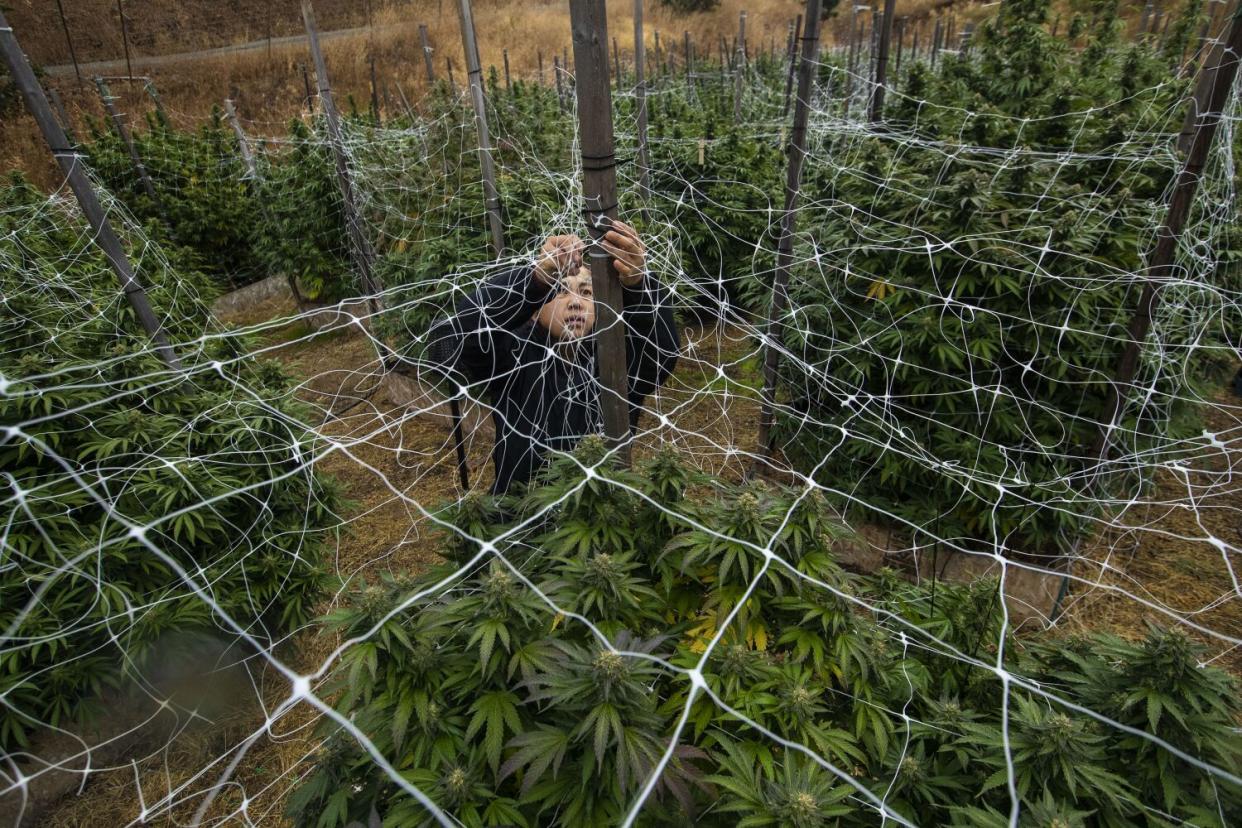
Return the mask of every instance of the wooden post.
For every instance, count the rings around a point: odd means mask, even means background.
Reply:
[[[105,109],[130,158],[135,171],[139,178],[144,190],[153,203],[159,215],[167,221],[167,216],[163,204],[154,187],[153,182],[143,162],[122,115],[115,107],[114,99],[107,85],[101,77],[95,77],[95,83]]]
[[[798,48],[800,44],[802,21],[802,17],[800,13],[796,18],[792,31],[789,51],[784,103],[784,116],[788,117],[790,105],[793,83],[797,65]]]
[[[618,45],[616,37],[612,37],[613,64],[615,79],[615,87],[618,94],[621,89],[621,69]]]
[[[772,433],[775,420],[775,398],[779,361],[780,323],[789,303],[787,290],[792,262],[793,240],[796,227],[796,214],[806,143],[806,130],[818,54],[821,7],[821,0],[807,0],[804,22],[805,30],[803,38],[797,97],[790,143],[784,207],[770,310],[763,342],[763,387],[758,439],[760,452],[770,459],[774,450]]]
[[[660,34],[657,28],[654,32],[654,41],[655,65],[652,74],[653,81],[658,74],[660,74],[661,64],[661,53]]]
[[[563,89],[561,76],[560,57],[554,54],[554,74],[558,104],[558,108],[563,114],[565,107]]]
[[[692,84],[691,74],[692,70],[691,49],[691,39],[689,30],[684,30],[683,39],[683,49],[685,64],[685,75],[688,89]]]
[[[504,255],[505,243],[500,197],[496,183],[494,162],[490,140],[481,66],[470,0],[459,0],[459,17],[465,58],[467,65],[467,79],[475,116],[479,145],[479,156],[482,174],[485,206],[488,216],[494,255],[499,259]]]
[[[584,174],[583,188],[587,226],[593,241],[598,241],[608,222],[617,217],[616,165],[607,51],[607,23],[604,0],[569,0],[576,71],[578,75],[576,91],[578,101],[580,144]],[[626,340],[623,318],[623,290],[608,253],[597,243],[592,243],[587,253],[595,296],[596,314],[596,350],[599,374],[603,386],[600,390],[600,406],[607,438],[617,450],[624,465],[629,463],[629,413]]]
[[[887,80],[887,68],[893,24],[895,5],[895,0],[886,0],[881,24],[876,62],[875,85],[873,89],[869,117],[872,124],[882,120]]]
[[[451,96],[452,96],[455,100],[458,94],[453,71],[453,64],[451,56],[446,56],[446,64],[447,74]]]
[[[1209,77],[1205,106],[1196,113],[1197,120],[1186,159],[1174,185],[1164,219],[1156,234],[1155,245],[1147,261],[1147,271],[1137,308],[1129,327],[1126,347],[1119,361],[1101,418],[1101,428],[1093,454],[1101,463],[1108,458],[1110,437],[1115,428],[1138,367],[1141,348],[1148,334],[1158,300],[1157,288],[1175,278],[1174,268],[1177,245],[1196,193],[1224,110],[1235,81],[1242,44],[1242,9],[1231,17],[1224,48],[1213,51],[1211,63],[1206,63],[1202,72]]]
[[[916,22],[912,37],[910,57],[910,61],[916,61],[919,55],[920,35],[922,28],[921,22]]]
[[[308,112],[313,111],[313,94],[311,89],[307,67],[305,63],[301,63],[301,68],[304,82],[305,94],[305,106]]]
[[[382,120],[379,99],[379,93],[376,74],[376,61],[373,53],[368,55],[371,99],[371,110],[373,118],[376,124],[382,126]]]
[[[934,69],[936,64],[938,53],[940,48],[943,29],[941,19],[937,18],[935,24],[930,47],[930,66]]]
[[[895,20],[897,52],[896,50],[896,61],[894,67],[894,74],[900,77],[900,72],[904,48],[905,21],[905,17]]]
[[[537,50],[537,58],[538,70],[537,78],[539,86],[543,86],[545,81],[544,74],[544,58],[541,50]]]
[[[1149,19],[1152,15],[1153,7],[1151,0],[1147,0],[1144,4],[1137,32],[1137,37],[1141,38],[1146,31]]]
[[[126,15],[122,6],[122,0],[117,0],[117,7],[120,21],[124,52],[127,70],[127,77],[130,83],[133,79],[133,74],[128,39],[128,35]]]
[[[169,367],[179,370],[181,366],[147,297],[143,286],[134,272],[119,238],[109,223],[105,212],[82,167],[82,155],[70,147],[67,136],[52,114],[47,98],[4,15],[0,9],[0,50],[13,82],[39,127],[45,141],[61,169],[84,215],[92,229],[92,238],[105,255],[141,325],[154,344],[155,351]]]
[[[77,80],[79,87],[83,82],[72,39],[70,35],[69,29],[63,9],[62,0],[56,0],[56,4],[60,20]]]
[[[338,114],[333,101],[325,62],[319,43],[313,8],[311,0],[302,0],[301,8],[310,48],[316,69],[319,99],[325,119],[335,163],[338,184],[341,190],[343,210],[350,242],[351,255],[363,289],[367,296],[367,303],[370,314],[374,316],[382,311],[382,287],[373,271],[375,254],[362,226],[359,208],[351,176]]]
[[[424,59],[426,77],[429,87],[434,84],[435,80],[432,53],[432,49],[429,43],[428,33],[426,24],[419,23],[419,30],[420,41]]]
[[[148,77],[144,79],[144,89],[152,100],[156,108],[157,113],[161,122],[167,124],[169,121],[157,88],[151,78]]]
[[[735,73],[734,105],[733,114],[735,123],[741,124],[742,102],[745,76],[746,62],[745,44],[746,40],[746,23],[747,13],[744,9],[739,16],[739,32],[737,44],[737,66]]]
[[[634,25],[635,47],[634,53],[636,96],[636,109],[639,175],[639,194],[645,206],[651,197],[650,187],[650,165],[648,153],[647,136],[648,118],[646,96],[644,27],[643,20],[644,0],[634,0]]]
[[[506,92],[508,93],[512,93],[512,86],[510,69],[509,54],[506,47],[503,51],[503,61]]]

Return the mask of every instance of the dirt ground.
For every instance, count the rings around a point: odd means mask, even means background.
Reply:
[[[382,572],[419,572],[435,561],[436,535],[424,513],[460,496],[446,417],[438,410],[409,416],[376,381],[378,362],[371,342],[354,328],[314,334],[306,323],[297,322],[262,333],[291,373],[305,380],[297,396],[320,409],[325,423],[319,431],[345,449],[328,454],[317,466],[345,484],[351,504],[344,533],[331,563],[342,584]],[[1106,629],[1130,636],[1142,635],[1147,619],[1159,616],[1132,595],[1230,636],[1242,637],[1242,603],[1233,587],[1229,555],[1200,539],[1209,536],[1239,543],[1242,486],[1231,473],[1242,453],[1224,453],[1188,477],[1163,472],[1148,502],[1131,508],[1116,524],[1083,547],[1084,560],[1073,573],[1091,583],[1073,585],[1063,602],[1062,623],[1070,629]],[[81,794],[67,797],[41,824],[64,826],[122,825],[135,821],[145,808],[157,814],[148,824],[185,824],[211,790],[220,789],[209,811],[213,819],[287,826],[282,807],[316,750],[317,713],[303,703],[275,718],[272,714],[288,694],[288,684],[269,669],[254,673],[254,690],[225,717],[194,727],[130,764],[93,776]],[[704,468],[730,478],[742,474],[744,453],[756,449],[759,369],[750,341],[732,329],[689,330],[683,332],[684,357],[652,405],[668,426],[646,414],[639,427],[648,430],[635,453],[640,458],[666,439],[674,442]],[[338,641],[309,628],[282,645],[277,657],[306,673],[322,664]],[[469,458],[473,487],[487,487],[490,437],[484,424],[470,443]],[[290,300],[278,297],[229,320],[243,326],[294,313]],[[1209,424],[1226,443],[1238,430],[1225,397],[1208,414]],[[1206,637],[1218,664],[1242,673],[1242,654]],[[1211,502],[1194,510],[1187,497],[1187,478],[1193,487],[1212,483]],[[239,745],[258,734],[226,786],[219,785]],[[325,612],[339,596],[324,600]]]

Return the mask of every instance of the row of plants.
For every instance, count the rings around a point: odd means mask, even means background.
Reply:
[[[1118,42],[1118,20],[1108,15],[1080,53],[1048,35],[1047,0],[1008,0],[995,19],[979,27],[970,56],[946,54],[937,72],[915,64],[891,103],[888,129],[864,135],[829,135],[807,169],[806,201],[825,205],[798,216],[805,235],[791,289],[792,314],[782,329],[784,344],[798,359],[783,363],[785,450],[803,469],[817,468],[823,482],[845,480],[858,499],[907,521],[919,540],[1039,554],[1067,552],[1100,514],[1088,469],[1133,314],[1153,232],[1164,216],[1163,195],[1178,165],[1163,143],[1180,129],[1188,80],[1175,76],[1180,46]],[[1222,319],[1240,275],[1232,260],[1239,227],[1236,217],[1211,206],[1232,186],[1213,169],[1204,179],[1205,190],[1179,254],[1187,266],[1178,284],[1167,287],[1135,381],[1137,390],[1114,436],[1126,456],[1140,457],[1200,430],[1196,405],[1234,361]],[[1139,470],[1116,491],[1122,497],[1137,496],[1150,473]]]
[[[1200,665],[1199,647],[1180,632],[1153,628],[1142,642],[1105,636],[1013,638],[1005,629],[995,581],[917,587],[887,571],[866,578],[842,571],[835,556],[850,539],[819,492],[755,482],[738,486],[698,473],[670,448],[631,471],[615,468],[599,438],[588,438],[525,490],[500,501],[474,493],[441,513],[454,527],[441,548],[448,563],[424,575],[361,583],[324,622],[352,643],[323,688],[404,783],[412,783],[462,826],[610,826],[622,823],[664,755],[670,756],[642,808],[637,825],[847,826],[876,824],[878,803],[913,824],[1009,825],[1011,779],[1025,825],[1224,825],[1242,806],[1242,790],[1161,747],[1151,736],[1215,769],[1235,768],[1242,755],[1238,685],[1226,672]],[[324,828],[355,823],[409,826],[433,824],[430,816],[351,735],[326,722],[321,752],[288,803],[294,822]],[[711,691],[691,698],[695,668]],[[994,670],[1001,646],[1008,685]]]
[[[781,333],[793,359],[783,361],[781,434],[788,459],[829,479],[844,479],[868,503],[954,543],[1039,553],[1070,548],[1090,523],[1096,496],[1080,483],[1134,303],[1134,286],[1176,162],[1163,143],[1179,128],[1189,81],[1177,72],[1204,10],[1191,1],[1163,41],[1120,43],[1115,3],[1100,0],[1075,7],[1080,50],[1050,36],[1047,1],[1021,0],[978,29],[969,54],[944,53],[936,65],[907,60],[888,103],[885,128],[859,132],[846,114],[867,94],[858,83],[847,101],[839,56],[825,55],[820,65],[791,291],[795,312]],[[640,201],[633,159],[621,150],[622,209],[647,237],[663,279],[674,284],[683,311],[706,319],[766,317],[783,197],[784,62],[754,62],[739,124],[728,77],[661,75],[648,99],[652,197]],[[428,324],[493,261],[472,119],[463,100],[442,84],[419,108],[380,127],[370,115],[346,114],[346,142],[380,279],[395,292],[380,331],[415,359]],[[288,138],[259,153],[260,180],[245,182],[218,121],[191,138],[154,123],[139,151],[158,160],[160,142],[211,147],[186,153],[192,178],[231,193],[201,209],[236,236],[229,249],[255,273],[292,273],[310,300],[331,301],[356,291],[331,157],[319,122],[294,121]],[[501,200],[510,250],[529,249],[551,231],[578,231],[573,115],[552,87],[519,80],[506,90],[493,70],[487,80]],[[1196,428],[1194,411],[1183,402],[1220,370],[1222,331],[1208,329],[1222,294],[1188,282],[1167,302],[1139,379],[1153,391],[1145,406],[1128,408],[1119,433],[1138,435],[1126,449],[1137,454]],[[1214,217],[1218,284],[1228,285],[1236,221]],[[634,133],[634,97],[617,96],[616,120],[623,144]],[[206,234],[174,225],[174,237],[196,247],[204,264],[213,260]],[[127,203],[143,204],[126,161],[113,146],[115,177],[128,178]]]
[[[238,634],[223,621],[224,612],[259,641],[272,640],[309,620],[326,576],[319,549],[338,520],[338,496],[331,481],[310,471],[314,438],[302,425],[308,414],[292,401],[292,381],[276,363],[249,357],[256,344],[212,325],[206,303],[215,294],[211,280],[193,268],[194,253],[163,246],[119,221],[126,248],[142,252],[137,274],[186,371],[170,373],[156,355],[87,227],[63,197],[49,198],[16,177],[0,187],[0,292],[6,309],[0,328],[0,421],[6,432],[0,443],[0,523],[0,626],[6,631],[0,666],[0,751],[16,750],[44,728],[74,725],[96,710],[101,696],[168,668],[167,636],[234,643]]]

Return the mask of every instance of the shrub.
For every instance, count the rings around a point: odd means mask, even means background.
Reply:
[[[155,244],[126,232],[129,247],[144,250],[138,275],[188,371],[165,373],[85,226],[65,204],[16,181],[0,190],[0,288],[8,319],[0,330],[0,372],[7,384],[0,401],[0,423],[23,430],[0,441],[0,479],[5,480],[0,548],[0,616],[9,644],[0,656],[0,748],[27,744],[32,729],[67,724],[87,714],[100,693],[148,670],[156,641],[172,631],[232,634],[205,598],[193,594],[174,567],[184,569],[214,603],[260,640],[302,624],[310,615],[324,575],[318,552],[321,535],[334,521],[335,494],[330,482],[312,473],[305,459],[309,437],[298,420],[303,412],[289,400],[291,382],[275,364],[243,358],[255,344],[225,333],[198,340],[207,326],[210,284],[202,274],[173,268]],[[130,524],[146,528],[145,538],[168,557],[162,559],[127,531]]]
[[[529,491],[500,503],[474,494],[445,512],[459,529],[443,547],[452,563],[419,578],[391,578],[361,586],[327,623],[352,640],[326,692],[401,775],[464,825],[619,825],[666,750],[671,757],[640,817],[640,825],[871,825],[876,817],[864,794],[918,824],[987,824],[993,813],[1008,813],[1006,743],[1013,751],[1018,789],[1030,813],[1094,815],[1100,824],[1123,825],[1146,819],[1145,804],[1180,819],[1239,807],[1239,795],[1155,746],[1012,685],[1009,742],[1001,737],[1003,688],[995,673],[952,653],[989,660],[1002,640],[995,581],[939,588],[934,597],[888,573],[868,579],[847,575],[833,560],[844,533],[817,494],[754,483],[735,487],[694,474],[671,450],[660,453],[636,473],[608,467],[601,441],[587,438],[572,458],[560,458]],[[1127,722],[1137,722],[1152,695],[1177,709],[1138,727],[1163,736],[1172,727],[1203,761],[1227,769],[1239,756],[1237,684],[1218,670],[1196,666],[1196,648],[1182,636],[1156,631],[1141,645],[1100,638],[1078,642],[1044,638],[1029,648],[1006,636],[1007,669]],[[428,816],[348,735],[331,727],[315,767],[289,801],[294,821],[328,827],[371,818],[393,825],[426,825]],[[1130,772],[1136,749],[1159,755],[1179,784],[1164,789]],[[694,669],[711,646],[702,674],[709,689],[738,715],[729,714],[668,665]],[[747,724],[803,746],[847,773],[841,777]],[[490,538],[501,557],[479,553]],[[1144,682],[1125,692],[1125,683],[1144,672]]]

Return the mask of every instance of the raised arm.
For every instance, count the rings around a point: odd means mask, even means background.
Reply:
[[[517,344],[513,339],[513,332],[527,322],[552,297],[558,274],[576,266],[581,259],[581,241],[575,236],[553,236],[547,240],[535,261],[497,274],[457,301],[453,314],[432,326],[429,337],[428,358],[447,372],[459,371],[470,382],[485,381],[508,372],[512,368]]]
[[[680,337],[673,311],[670,292],[647,267],[644,245],[633,228],[621,221],[613,221],[612,226],[601,241],[613,258],[613,266],[623,287],[623,319],[626,331],[628,390],[631,429],[635,428],[645,398],[673,372],[680,349]]]

